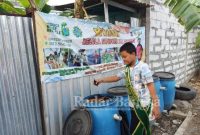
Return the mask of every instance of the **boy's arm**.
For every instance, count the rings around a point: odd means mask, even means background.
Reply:
[[[154,103],[154,99],[155,101],[159,99],[158,98],[155,90],[154,83],[152,82],[150,83],[148,83],[147,86],[150,92],[151,97]]]
[[[120,80],[121,78],[119,76],[115,75],[113,76],[106,77],[104,78],[96,79],[94,80],[94,84],[98,86],[100,83],[107,83],[116,82]]]
[[[146,84],[149,90],[152,100],[153,104],[153,108],[152,112],[155,118],[158,118],[160,114],[159,103],[158,96],[157,98],[156,92],[154,86],[152,75],[150,70],[147,64],[145,64],[147,63],[143,64],[142,71],[142,79],[144,84]]]
[[[94,81],[94,85],[98,86],[100,83],[107,83],[116,82],[120,80],[125,77],[124,72],[123,70],[119,72],[115,75],[102,78],[98,79],[95,79]]]
[[[159,100],[156,94],[155,88],[154,87],[154,83],[148,83],[147,86],[150,92],[151,98],[152,96],[153,107],[153,111],[152,112],[156,119],[157,118],[160,116]]]

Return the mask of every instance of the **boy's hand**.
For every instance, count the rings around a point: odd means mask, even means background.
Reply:
[[[102,84],[102,80],[100,79],[94,79],[94,83],[93,81],[94,85],[98,86],[101,82]]]
[[[160,117],[160,110],[159,105],[154,104],[153,107],[152,114],[155,118],[156,119]]]

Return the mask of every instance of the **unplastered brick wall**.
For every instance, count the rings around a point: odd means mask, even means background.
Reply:
[[[200,29],[196,28],[186,35],[184,27],[180,25],[174,15],[169,12],[169,9],[164,6],[164,0],[153,0],[149,2],[153,6],[147,10],[147,32],[149,33],[149,37],[147,36],[149,44],[148,45],[148,51],[147,56],[149,65],[153,72],[160,71],[164,71],[174,73],[176,77],[177,84],[182,83],[189,80],[198,68],[200,70],[200,49],[195,49],[195,39]]]

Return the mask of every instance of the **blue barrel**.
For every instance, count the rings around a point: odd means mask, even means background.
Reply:
[[[108,94],[95,94],[97,95],[92,95],[85,98],[84,98],[83,102],[83,106],[87,108],[87,110],[91,113],[93,122],[92,129],[92,135],[120,135],[120,121],[113,118],[117,115],[119,114],[117,107],[116,109],[116,97],[113,96]]]
[[[175,96],[175,75],[171,73],[167,72],[155,72],[153,76],[159,77],[160,79],[160,83],[162,87],[165,87],[165,90],[163,91],[164,107],[165,110],[170,110],[174,102]]]
[[[128,95],[128,91],[126,87],[127,86],[114,86],[116,87],[112,87],[107,90],[107,93],[112,94],[110,95],[116,96],[117,100],[117,107],[118,107],[120,111],[124,112],[125,116],[126,114],[126,119],[128,126],[130,126],[131,118],[131,112],[129,104]]]
[[[163,91],[161,90],[160,89],[161,86],[159,77],[153,77],[154,81],[154,85],[156,90],[156,93],[159,99],[160,111],[161,112],[163,112],[164,108],[164,104],[163,95]]]

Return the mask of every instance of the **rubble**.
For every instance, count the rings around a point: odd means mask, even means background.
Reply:
[[[192,103],[191,105],[188,101],[182,100],[175,100],[175,104],[177,105],[177,109],[186,110],[193,108],[192,107]]]
[[[184,118],[188,115],[187,114],[177,110],[173,110],[169,112],[169,115],[175,117],[180,118]]]

